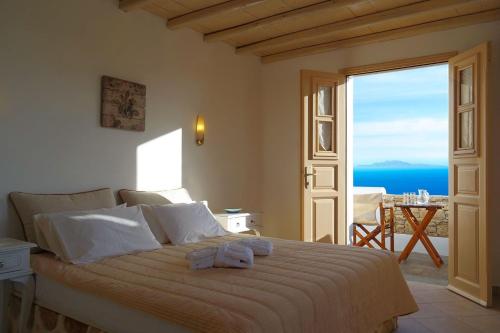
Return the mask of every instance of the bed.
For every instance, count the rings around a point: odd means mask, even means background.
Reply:
[[[82,332],[213,332],[388,332],[394,329],[397,317],[417,311],[417,306],[400,271],[396,258],[390,252],[368,249],[326,244],[273,239],[274,253],[268,257],[256,257],[253,269],[218,268],[195,271],[189,269],[184,255],[191,250],[252,236],[232,234],[192,244],[177,246],[166,244],[157,250],[107,258],[91,264],[73,265],[61,262],[49,253],[33,254],[31,259],[37,282],[36,295],[35,332],[44,332],[43,319],[37,320],[45,310],[68,317],[68,321],[87,325]],[[63,324],[60,332],[73,332]],[[46,328],[45,332],[57,332]]]

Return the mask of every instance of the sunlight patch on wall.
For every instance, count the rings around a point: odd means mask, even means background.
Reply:
[[[176,130],[145,143],[137,147],[137,190],[159,190],[172,189],[182,187],[182,128]]]

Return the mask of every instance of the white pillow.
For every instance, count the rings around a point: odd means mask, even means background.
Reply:
[[[218,222],[206,205],[200,202],[191,203],[171,204],[159,206],[153,206],[153,210],[161,226],[170,240],[175,245],[180,245],[190,243],[194,243],[209,238],[227,235],[228,233]]]
[[[89,211],[53,213],[36,215],[34,220],[37,227],[44,237],[51,251],[64,261],[76,264],[90,263],[106,257],[128,254],[143,251],[155,250],[161,247],[149,228],[139,207],[128,207],[120,206],[114,208]]]
[[[54,242],[53,235],[49,232],[46,237],[44,233],[41,229],[41,225],[45,225],[43,221],[38,224],[37,220],[46,219],[49,213],[39,213],[32,217],[36,243],[38,244],[39,248],[47,251],[52,252],[49,243],[48,236],[51,240],[52,246],[58,246]],[[96,209],[88,212],[96,213],[103,212],[105,213],[109,211],[109,208],[104,208],[100,209]],[[112,208],[122,208],[126,207],[126,203],[120,205]],[[82,210],[76,210],[75,213],[80,213],[85,212]],[[66,211],[62,212],[57,213],[64,214],[71,211]]]
[[[162,205],[153,205],[139,204],[138,206],[141,210],[143,215],[151,230],[158,242],[162,244],[169,243],[170,241],[165,231],[161,225],[153,210],[153,207],[160,206]]]
[[[141,208],[142,213],[152,232],[156,238],[159,243],[163,244],[170,243],[170,241],[165,231],[161,225],[157,217],[154,212],[153,207],[160,207],[163,205],[154,205],[140,204],[136,206]],[[199,201],[203,204],[208,207],[207,201]]]

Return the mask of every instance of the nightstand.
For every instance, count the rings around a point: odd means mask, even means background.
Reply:
[[[230,232],[235,233],[240,233],[244,232],[253,231],[258,237],[262,231],[264,226],[263,222],[263,218],[261,213],[235,213],[231,214],[225,213],[215,214],[215,216],[218,221],[224,228]]]
[[[22,297],[21,308],[19,318],[19,332],[25,332],[27,323],[30,313],[35,291],[35,284],[32,271],[30,267],[30,249],[37,246],[35,244],[7,238],[2,238],[0,241],[0,281],[1,285],[0,310],[0,332],[6,332],[7,316],[7,308],[10,296],[11,283],[17,283],[22,285]]]

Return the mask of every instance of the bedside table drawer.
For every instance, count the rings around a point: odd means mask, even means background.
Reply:
[[[214,215],[219,223],[228,231],[234,233],[239,233],[251,231],[259,231],[255,234],[257,234],[262,230],[264,225],[263,216],[261,213],[253,213],[244,212],[232,214],[224,213]]]
[[[0,273],[5,273],[14,271],[23,270],[25,265],[24,264],[25,259],[24,261],[25,254],[22,252],[17,251],[15,252],[9,252],[0,254]]]
[[[262,226],[262,216],[259,214],[253,214],[246,217],[246,223],[247,227],[252,228],[250,227]]]
[[[236,218],[231,218],[227,220],[227,230],[234,233],[238,233],[240,232],[247,231],[248,229],[246,225],[246,221],[247,222],[245,217],[238,217]]]

